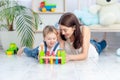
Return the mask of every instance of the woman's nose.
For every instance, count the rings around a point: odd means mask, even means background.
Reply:
[[[63,30],[62,32],[63,36],[65,33]]]

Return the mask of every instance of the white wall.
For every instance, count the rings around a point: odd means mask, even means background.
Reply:
[[[29,8],[33,7],[32,6],[32,0],[16,0],[19,1],[19,4],[23,5]]]
[[[78,8],[79,5],[77,4],[79,4],[78,1],[79,0],[73,0],[75,1],[71,0],[66,0],[66,3],[69,3],[67,4],[66,5],[66,11],[70,12],[73,11]],[[73,7],[73,5],[74,5],[74,6]]]

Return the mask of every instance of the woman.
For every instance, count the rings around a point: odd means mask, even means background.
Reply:
[[[71,13],[66,13],[62,15],[58,23],[60,28],[60,35],[61,39],[62,39],[60,43],[61,43],[62,47],[65,49],[67,54],[68,54],[66,59],[68,60],[66,61],[73,60],[83,60],[87,58],[87,57],[91,57],[98,58],[98,53],[95,47],[91,44],[90,43],[90,38],[91,34],[89,28],[88,28],[85,26],[81,25],[79,21],[75,15]],[[105,44],[104,49],[106,46],[106,41],[104,42]]]

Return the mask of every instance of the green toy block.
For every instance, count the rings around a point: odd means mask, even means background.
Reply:
[[[39,63],[42,64],[44,63],[44,60],[40,58]]]
[[[61,53],[61,58],[62,56],[61,63],[61,64],[65,64],[66,62],[66,55],[65,50],[62,50]]]
[[[6,49],[6,54],[9,55],[13,55],[14,53],[14,51],[9,49],[7,51]]]
[[[7,56],[8,55],[12,55],[17,53],[18,49],[17,45],[14,43],[10,43],[9,47],[6,51]]]
[[[40,51],[39,53],[39,57],[40,57],[39,63],[42,64],[44,63],[44,61],[41,57],[45,56],[45,55],[44,51]]]

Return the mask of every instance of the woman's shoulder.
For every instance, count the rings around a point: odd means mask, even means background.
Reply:
[[[89,26],[82,26],[81,28],[83,29],[90,30],[88,27]]]
[[[88,26],[82,26],[81,28],[82,32],[90,32],[90,28],[89,30]]]

